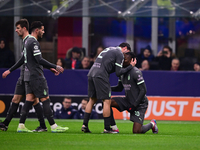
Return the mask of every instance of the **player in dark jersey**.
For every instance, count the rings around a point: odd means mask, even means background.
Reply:
[[[29,111],[33,103],[35,98],[39,98],[43,104],[44,115],[47,119],[51,127],[51,131],[54,132],[64,132],[69,129],[67,128],[69,127],[61,127],[56,124],[53,117],[53,113],[50,106],[50,100],[48,94],[48,89],[47,82],[44,76],[43,69],[43,67],[50,69],[50,68],[54,68],[54,71],[56,71],[60,73],[64,71],[65,70],[61,67],[51,63],[42,58],[40,48],[39,42],[37,40],[43,36],[44,32],[44,26],[40,21],[36,21],[31,24],[31,36],[29,37],[25,43],[24,54],[24,62],[26,66],[30,73],[30,75],[28,79],[27,78],[25,82],[26,94],[26,100],[21,112],[21,115],[19,124],[17,130],[19,132],[28,132],[26,131],[28,130],[24,131],[25,126],[24,126],[27,114]],[[30,130],[27,131],[30,132]]]
[[[21,69],[20,76],[18,79],[15,89],[14,95],[12,99],[12,102],[10,106],[6,117],[4,121],[0,123],[0,129],[3,131],[7,131],[9,123],[15,115],[17,111],[19,104],[23,97],[26,95],[25,92],[24,73],[25,65],[23,65]],[[17,21],[15,25],[16,27],[16,31],[18,34],[23,40],[23,46],[29,35],[29,31],[28,33],[29,28],[29,24],[27,20],[28,19],[22,19],[18,21]],[[44,119],[43,115],[43,111],[38,99],[36,99],[34,104],[33,105],[37,115],[40,125],[41,128],[35,131],[37,131],[42,132],[47,130]],[[8,70],[5,71],[2,75],[3,78],[6,78],[11,72],[20,67],[23,63],[22,59],[20,63],[20,60]]]
[[[104,100],[103,101],[103,107],[104,127],[104,132],[102,133],[116,133],[111,130],[110,125],[110,106],[111,102],[110,98],[111,94],[111,89],[109,81],[109,75],[114,72],[115,72],[117,76],[119,76],[131,69],[133,67],[131,65],[125,68],[122,68],[124,57],[123,53],[128,51],[131,50],[130,45],[127,43],[122,43],[117,47],[109,47],[103,50],[98,56],[88,74],[88,97],[90,97],[90,99],[86,107],[85,111],[83,124],[81,130],[84,132],[90,132],[88,125],[89,120],[93,105],[95,104],[98,99]]]
[[[156,122],[154,119],[148,124],[147,125],[143,125],[144,118],[148,105],[148,100],[146,96],[146,87],[145,82],[143,78],[142,72],[136,67],[134,65],[136,64],[136,60],[135,55],[133,52],[129,52],[125,54],[124,55],[124,62],[123,66],[126,67],[130,64],[132,59],[134,60],[132,64],[134,67],[126,73],[122,75],[119,79],[118,84],[117,86],[113,86],[111,87],[112,91],[121,92],[124,88],[125,92],[125,97],[112,97],[111,102],[111,107],[114,107],[120,111],[122,111],[126,110],[130,112],[130,119],[133,123],[134,121],[133,128],[133,133],[145,133],[149,130],[152,129],[153,134],[154,133],[158,133],[158,130]],[[119,131],[116,125],[113,115],[112,108],[111,110],[111,128],[114,130],[118,130],[119,133]]]

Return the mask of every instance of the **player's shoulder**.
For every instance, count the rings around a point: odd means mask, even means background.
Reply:
[[[27,40],[27,42],[33,44],[37,44],[38,46],[39,43],[35,37],[30,35]]]
[[[136,67],[134,66],[132,70],[132,73],[135,74],[142,74],[141,70],[140,70]]]

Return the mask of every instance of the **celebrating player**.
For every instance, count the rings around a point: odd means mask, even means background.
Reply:
[[[90,99],[86,107],[85,111],[83,124],[81,130],[84,132],[90,132],[89,127],[88,129],[88,124],[91,112],[94,104],[96,103],[97,99],[99,99],[103,100],[103,107],[104,127],[104,132],[102,133],[117,133],[113,131],[112,131],[110,127],[110,106],[111,102],[110,98],[111,94],[111,89],[109,81],[109,75],[114,72],[115,72],[117,76],[119,76],[131,69],[132,67],[130,64],[127,68],[122,68],[124,57],[123,53],[129,51],[127,50],[131,50],[130,45],[127,43],[122,43],[117,47],[109,47],[103,50],[98,56],[88,74],[88,97],[90,97]]]
[[[143,125],[144,118],[148,105],[148,100],[146,96],[146,87],[145,82],[143,78],[142,72],[136,67],[134,65],[136,64],[136,60],[135,55],[133,52],[129,52],[125,54],[124,55],[124,60],[123,67],[125,67],[129,66],[132,61],[132,59],[134,60],[132,64],[134,67],[126,73],[120,77],[119,82],[118,80],[118,85],[116,86],[111,87],[112,91],[121,92],[124,88],[126,96],[124,97],[113,97],[111,100],[111,107],[114,107],[120,111],[122,111],[126,110],[130,112],[130,119],[133,123],[134,121],[133,128],[133,133],[145,133],[149,130],[152,129],[153,134],[154,133],[158,133],[158,129],[157,125],[156,120],[153,119],[149,124],[145,125]],[[111,110],[111,128],[116,131],[119,132],[114,119],[112,109]]]

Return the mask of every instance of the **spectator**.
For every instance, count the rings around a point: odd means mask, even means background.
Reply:
[[[181,69],[179,68],[180,66],[180,62],[178,58],[173,58],[171,64],[171,71],[177,71]]]
[[[80,69],[90,69],[91,67],[90,58],[87,56],[86,56],[82,59]]]
[[[148,60],[150,62],[154,60],[154,55],[152,53],[151,47],[148,45],[147,47],[141,50],[141,52],[137,57],[137,62],[136,66],[139,68],[141,68],[141,63],[142,65],[143,60]]]
[[[194,70],[195,71],[200,71],[200,63],[199,62],[195,62],[197,63],[194,63],[194,68],[193,66]]]
[[[81,107],[77,112],[74,117],[74,119],[83,119],[84,117],[85,109],[88,102],[88,98],[83,98],[81,102]],[[90,119],[98,119],[98,115],[95,110],[92,110],[90,117]]]
[[[148,60],[143,60],[141,66],[141,68],[138,68],[142,71],[145,71],[150,69],[150,65]]]
[[[72,99],[69,97],[65,97],[63,101],[63,105],[61,109],[57,110],[56,111],[54,115],[54,118],[57,119],[73,119],[75,114],[76,114],[77,111],[72,107],[74,106],[71,106]]]
[[[55,63],[59,66],[64,67],[62,68],[66,69],[65,60],[62,58],[58,58],[57,61],[57,63]]]
[[[171,68],[171,62],[173,57],[172,50],[169,46],[164,46],[162,50],[158,53],[156,59],[155,57],[155,61],[157,61],[159,66],[159,69],[162,70],[170,70]]]
[[[104,47],[102,46],[98,46],[96,51],[96,55],[92,58],[92,56],[90,60],[92,64],[93,64],[96,59],[100,53],[104,50]]]
[[[13,52],[8,48],[6,44],[6,40],[3,38],[1,38],[0,41],[0,68],[9,68],[13,65],[15,64],[15,60]]]
[[[65,62],[66,60],[66,69],[78,69],[80,68],[81,60],[81,59],[83,55],[83,53],[80,48],[76,47],[73,47],[73,48],[67,51],[66,57]]]

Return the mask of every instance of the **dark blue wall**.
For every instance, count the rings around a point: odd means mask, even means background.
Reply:
[[[196,97],[196,96],[200,97],[200,72],[185,72],[179,71],[181,72],[161,71],[147,71],[143,73],[147,88],[147,95],[150,96],[192,96]],[[87,95],[87,75],[88,71],[80,70],[65,70],[63,74],[56,76],[48,70],[44,70],[45,76],[48,82],[49,90],[50,95],[56,94],[69,95]],[[20,73],[20,69],[13,72],[5,79],[0,78],[0,94],[13,94],[14,92],[15,85]],[[111,74],[110,81],[111,85],[116,85],[118,80],[115,74]],[[0,75],[6,70],[4,69],[0,69]],[[119,94],[124,94],[123,92],[121,93],[113,93],[114,95]]]

